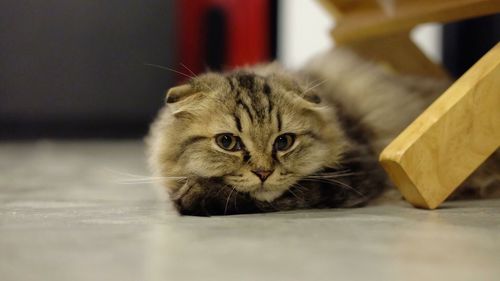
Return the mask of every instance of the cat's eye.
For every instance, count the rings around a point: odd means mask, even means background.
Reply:
[[[288,134],[283,134],[277,137],[274,143],[274,148],[278,151],[285,151],[289,149],[294,143],[295,139],[295,135],[290,133],[286,133]]]
[[[221,134],[217,135],[215,139],[218,146],[225,150],[230,151],[237,151],[242,149],[242,146],[241,141],[238,137],[228,133],[223,133],[225,134]]]

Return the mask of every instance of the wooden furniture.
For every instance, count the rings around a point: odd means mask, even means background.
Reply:
[[[387,173],[406,199],[416,207],[432,209],[437,207],[490,155],[500,146],[500,46],[499,44],[477,63],[405,130],[381,153],[380,160]],[[500,1],[495,0],[319,0],[336,20],[336,25],[331,34],[337,44],[349,46],[362,56],[386,65],[398,73],[437,77],[447,77],[446,72],[438,65],[429,60],[409,38],[409,33],[416,25],[427,22],[447,22],[500,12]]]
[[[438,207],[454,190],[460,184],[500,146],[500,42],[460,78],[409,126],[381,153],[380,160],[386,171],[407,200],[416,206],[431,209]]]
[[[365,58],[385,65],[397,72],[412,75],[438,77],[448,77],[447,72],[439,65],[431,61],[415,44],[411,39],[408,31],[394,34],[390,34],[377,38],[371,38],[360,41],[345,43],[348,45],[360,55]]]
[[[342,44],[372,38],[378,38],[386,35],[410,30],[417,25],[429,22],[449,22],[491,14],[500,13],[500,1],[496,0],[380,0],[320,0],[324,7],[335,17],[336,25],[332,32],[332,36],[337,44]]]

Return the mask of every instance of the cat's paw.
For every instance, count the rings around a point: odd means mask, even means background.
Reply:
[[[183,187],[174,194],[171,195],[172,201],[177,210],[181,215],[202,216],[208,216],[220,213],[222,212],[220,204],[216,204],[211,200],[207,200],[207,196],[208,198],[211,188],[202,186],[199,182],[187,182]]]
[[[206,216],[229,215],[261,212],[251,197],[246,194],[240,193],[228,186],[217,182],[207,180],[199,182],[188,182],[176,193],[170,196],[177,210],[181,215],[200,216]]]

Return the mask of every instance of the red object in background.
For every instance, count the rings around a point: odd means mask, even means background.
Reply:
[[[270,7],[271,0],[178,0],[177,4],[178,14],[178,36],[180,40],[178,46],[178,62],[185,65],[195,73],[199,73],[211,68],[231,69],[235,67],[271,60],[271,53],[270,34],[271,30]],[[213,66],[215,59],[217,66]]]

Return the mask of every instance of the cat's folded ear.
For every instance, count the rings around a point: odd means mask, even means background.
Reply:
[[[172,88],[167,91],[166,98],[165,100],[167,104],[170,104],[178,102],[184,99],[197,93],[199,91],[197,91],[189,84],[186,84],[178,86]]]

